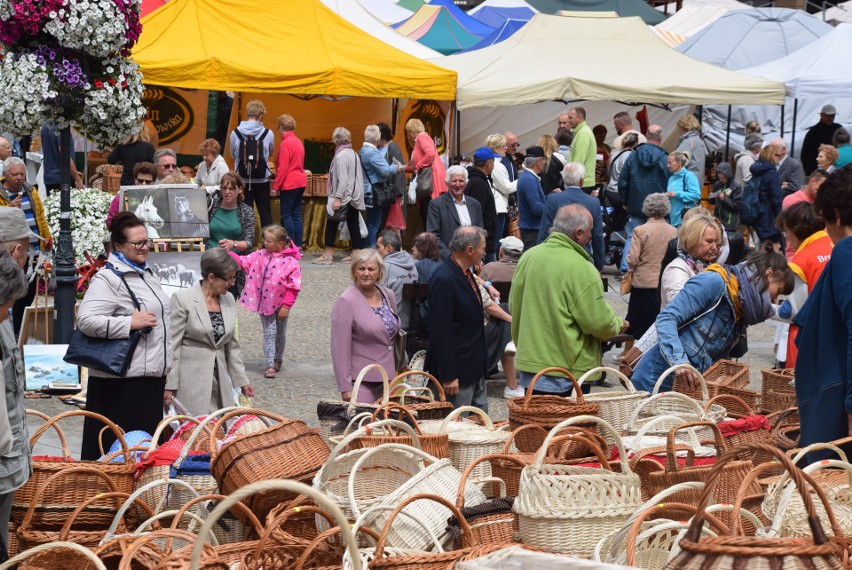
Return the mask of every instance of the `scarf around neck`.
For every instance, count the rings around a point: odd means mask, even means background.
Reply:
[[[700,260],[695,258],[684,251],[685,250],[678,249],[677,252],[678,257],[685,261],[692,270],[696,274],[703,272],[706,268],[706,263]]]
[[[734,306],[737,321],[741,321],[749,326],[763,322],[771,317],[773,313],[772,305],[768,291],[760,292],[752,280],[755,271],[754,267],[746,262],[737,265],[724,267],[718,264],[710,265],[706,270],[719,274],[725,282]]]

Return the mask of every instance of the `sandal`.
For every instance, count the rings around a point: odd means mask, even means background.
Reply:
[[[265,374],[264,373],[265,378],[275,378],[276,374],[276,369],[272,367],[270,367],[266,369]]]
[[[274,368],[275,372],[281,371],[280,370],[282,365],[282,361],[280,360],[275,360],[274,363]]]
[[[351,262],[352,261],[352,257],[351,255],[345,257],[340,261],[345,263],[347,262]]]
[[[329,259],[324,256],[320,256],[320,257],[313,259],[311,263],[313,264],[322,265],[331,265],[333,261],[332,259]]]

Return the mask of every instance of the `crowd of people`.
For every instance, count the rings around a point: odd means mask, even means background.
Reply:
[[[789,155],[783,139],[763,141],[759,125],[749,127],[742,152],[709,168],[698,120],[690,115],[677,120],[677,149],[663,150],[664,129],[654,123],[638,133],[626,112],[612,118],[617,136],[608,147],[604,125],[590,127],[583,107],[573,107],[558,117],[554,135],[543,135],[521,155],[515,133],[492,133],[462,163],[445,166],[423,122],[411,118],[404,127],[412,150],[407,163],[387,124],[367,125],[360,150],[355,150],[349,129],[336,127],[328,181],[324,252],[311,263],[330,266],[339,232],[348,231],[351,286],[341,293],[331,312],[330,349],[337,389],[343,399],[373,404],[383,393],[381,372],[369,370],[353,395],[356,379],[367,364],[379,363],[391,376],[406,360],[405,333],[428,339],[425,365],[455,406],[472,405],[488,411],[485,379],[500,366],[505,374],[504,398],[524,396],[538,371],[557,366],[578,377],[601,364],[603,343],[625,332],[630,340],[616,359],[638,389],[651,390],[664,369],[687,362],[702,372],[720,358],[741,356],[747,348],[747,327],[773,318],[779,322],[775,349],[780,366],[795,367],[803,445],[852,434],[852,403],[848,367],[852,304],[845,278],[852,244],[852,152],[848,132],[833,121],[835,109],[828,104],[806,138],[801,163]],[[110,252],[105,267],[94,276],[78,310],[77,329],[90,337],[112,339],[140,336],[127,373],[121,378],[93,370],[88,380],[87,407],[128,430],[154,431],[166,407],[177,403],[196,416],[233,403],[235,393],[253,396],[236,333],[236,302],[258,316],[263,330],[264,376],[273,379],[284,363],[288,318],[302,288],[300,264],[304,245],[302,199],[307,183],[304,148],[291,115],[279,116],[276,134],[264,125],[265,105],[257,100],[247,103],[246,117],[228,137],[234,170],[224,160],[218,140],[204,140],[193,182],[207,191],[210,235],[201,259],[202,279],[193,287],[166,295],[147,262],[152,242],[143,222],[115,201],[109,211]],[[6,531],[12,493],[28,476],[30,450],[22,403],[22,367],[15,341],[24,307],[33,301],[35,261],[52,244],[39,194],[27,181],[24,162],[7,154],[4,159],[0,212],[0,352],[5,383],[5,405],[0,406],[0,532]],[[122,164],[124,185],[186,182],[171,148],[157,148],[135,133],[111,152],[110,161]],[[619,318],[604,296],[604,207],[616,208],[625,221],[626,243],[622,257],[614,259],[629,303],[626,319]],[[99,441],[101,425],[86,418],[81,458],[96,460],[112,441]],[[573,385],[559,372],[538,378],[532,393],[569,397]],[[416,208],[425,231],[411,237],[410,253],[404,248],[405,204]],[[415,303],[405,286],[425,283],[427,298]],[[674,375],[691,386],[698,379],[685,367]],[[271,198],[281,203],[280,225],[272,219]],[[714,181],[705,198],[713,210],[701,204],[706,176]],[[0,138],[0,158],[9,142]]]

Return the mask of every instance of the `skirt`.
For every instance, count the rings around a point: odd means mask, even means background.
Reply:
[[[660,311],[660,298],[658,289],[654,288],[641,288],[633,287],[631,291],[626,319],[631,324],[625,333],[632,335],[635,339],[639,339],[650,327],[655,321]]]
[[[89,376],[86,409],[105,416],[126,432],[140,429],[152,435],[164,414],[163,400],[166,377],[144,377],[108,378]],[[98,438],[104,424],[96,419],[86,417],[84,421],[82,441],[81,460],[97,460],[101,455]],[[108,450],[116,438],[110,429],[103,431],[102,441],[104,450]]]

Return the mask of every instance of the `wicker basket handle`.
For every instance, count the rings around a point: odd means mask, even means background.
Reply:
[[[324,472],[327,467],[332,465],[339,455],[345,451],[350,444],[360,437],[367,434],[377,428],[388,426],[393,427],[405,432],[408,436],[412,438],[412,447],[421,449],[421,447],[418,435],[410,425],[399,420],[385,419],[365,425],[343,438],[332,450],[326,462],[321,469],[320,473]]]
[[[213,493],[207,493],[209,494],[199,495],[192,498],[188,501],[176,512],[172,528],[177,528],[176,524],[178,523],[184,514],[192,514],[188,510],[206,500],[215,501],[221,501],[225,499],[224,495]],[[241,511],[246,517],[257,535],[260,536],[263,532],[264,527],[257,517],[244,503],[240,502],[235,505],[235,510]],[[203,524],[203,517],[199,516],[199,517]]]
[[[214,426],[210,429],[209,446],[212,461],[218,450],[217,441],[217,437],[221,433],[221,439],[225,439],[226,435],[225,428],[226,422],[232,418],[245,415],[253,415],[262,421],[269,427],[277,423],[285,421],[284,417],[270,411],[255,408],[237,407],[227,407],[212,413],[205,418],[194,431],[181,452],[191,447],[195,437],[197,437],[196,432],[200,432],[202,427],[214,419],[218,417]],[[182,462],[186,455],[178,460]]]
[[[415,417],[411,410],[400,404],[393,402],[388,402],[388,403],[380,405],[372,414],[370,423],[373,423],[379,419],[380,413],[384,412],[384,419],[391,419],[389,414],[393,411],[399,412],[401,422],[403,414],[408,420],[408,422],[419,436],[424,435]]]
[[[188,423],[195,423],[196,425],[202,421],[195,417],[179,414],[176,415],[166,416],[159,422],[152,436],[149,448],[144,457],[147,459],[151,453],[155,451],[159,447],[158,443],[164,430],[174,421],[179,421],[181,426],[182,426]]]
[[[655,446],[637,450],[630,459],[630,463],[632,471],[642,470],[643,472],[654,471],[662,471],[666,468],[655,460],[645,459],[650,456],[664,455],[668,453],[668,446]],[[680,452],[686,452],[686,464],[691,466],[694,462],[695,452],[694,448],[689,445],[680,443],[676,443],[673,450],[675,453]]]
[[[117,493],[117,488],[114,482],[103,472],[93,467],[87,466],[79,466],[63,469],[50,475],[38,489],[33,496],[32,502],[26,512],[21,523],[19,528],[29,528],[32,522],[32,518],[36,509],[40,504],[40,500],[43,493],[50,487],[54,485],[57,480],[70,475],[80,474],[84,473],[95,476],[103,480],[109,489],[109,492]]]
[[[341,440],[351,433],[353,429],[357,424],[357,430],[364,426],[365,422],[369,424],[372,417],[372,413],[364,411],[358,414],[353,417],[349,422],[344,430],[341,435]]]
[[[424,376],[427,380],[426,385],[420,388],[427,388],[430,382],[437,387],[438,401],[442,402],[446,401],[444,390],[437,378],[432,375],[428,372],[419,370],[410,370],[397,375],[391,382],[391,386],[392,386],[401,382],[406,378],[414,376]]]
[[[438,433],[448,433],[447,430],[449,423],[457,418],[463,413],[468,412],[476,415],[482,419],[484,424],[483,428],[489,431],[495,431],[493,423],[489,415],[479,408],[472,406],[460,406],[448,414],[442,421],[438,429]]]
[[[658,394],[663,382],[669,375],[682,368],[688,369],[694,372],[699,378],[699,384],[701,389],[702,401],[705,402],[709,399],[709,391],[705,380],[701,372],[700,372],[689,363],[682,363],[672,366],[663,372],[658,379],[653,389],[651,394],[654,395]]]
[[[783,422],[786,418],[794,413],[798,412],[798,407],[787,408],[787,409],[774,412],[771,413],[766,416],[769,421],[772,427],[773,432],[777,431],[782,425]]]
[[[68,536],[75,521],[77,516],[87,507],[94,503],[109,499],[115,500],[116,510],[120,509],[122,504],[130,497],[130,494],[122,492],[109,492],[107,493],[100,493],[87,498],[78,506],[66,520],[59,533],[58,540],[63,541],[68,540]],[[143,509],[148,517],[153,517],[154,513],[148,505],[141,500],[137,499],[136,504]]]
[[[683,429],[703,427],[711,429],[713,433],[717,457],[721,457],[724,453],[726,449],[724,439],[719,428],[715,423],[702,421],[682,424],[671,428],[667,437],[666,472],[676,472],[679,468],[676,458],[675,451],[676,436],[677,432]],[[692,457],[694,461],[694,450]]]
[[[583,395],[579,384],[571,372],[561,367],[549,367],[538,372],[532,379],[526,391],[523,404],[524,411],[529,405],[530,399],[533,395],[533,389],[535,384],[539,378],[552,372],[558,372],[565,375],[570,382],[573,383],[575,400],[576,404],[581,405],[585,403],[585,399]]]
[[[132,460],[126,442],[123,436],[123,431],[116,424],[106,417],[97,413],[85,410],[70,410],[56,415],[52,417],[41,426],[37,430],[30,438],[31,449],[44,433],[53,426],[61,435],[61,431],[56,424],[61,420],[71,417],[75,417],[82,416],[92,418],[102,422],[111,429],[119,442],[126,462],[131,464]],[[63,454],[66,454],[67,440],[63,449]],[[71,457],[70,453],[65,457]]]
[[[510,433],[504,445],[502,453],[509,454],[511,451],[511,446],[517,435],[526,430],[539,430],[542,434],[542,441],[547,435],[547,430],[536,424],[526,424],[517,428]]]
[[[71,550],[76,552],[87,559],[87,563],[91,565],[96,570],[108,570],[103,563],[90,549],[76,543],[67,541],[59,541],[41,544],[22,552],[0,565],[0,570],[7,570],[13,568],[20,567],[18,565],[33,556],[52,550]]]
[[[788,456],[792,458],[793,462],[797,465],[809,452],[820,450],[829,450],[835,452],[840,460],[847,462],[849,461],[847,455],[841,446],[842,446],[852,441],[852,437],[847,437],[829,442],[819,442],[811,444],[803,448],[791,449],[786,452]]]
[[[743,412],[741,417],[745,417],[755,415],[753,410],[743,399],[731,394],[720,394],[708,400],[704,407],[704,414],[708,413],[712,404],[718,403],[723,401],[732,402]]]
[[[270,491],[287,491],[297,495],[302,494],[306,495],[319,506],[331,513],[341,530],[347,548],[352,555],[351,566],[352,570],[362,570],[362,565],[358,554],[358,546],[345,514],[323,494],[307,485],[296,481],[277,479],[253,483],[241,488],[230,495],[216,507],[208,517],[199,531],[198,536],[203,537],[212,534],[213,525],[236,503],[256,493]],[[190,566],[190,570],[198,570],[204,542],[198,539],[194,544]]]
[[[553,438],[557,436],[562,428],[579,424],[595,423],[609,433],[613,438],[615,444],[620,454],[619,459],[621,467],[621,473],[626,474],[630,472],[627,456],[621,437],[611,424],[600,418],[595,416],[581,415],[564,420],[552,428],[545,439],[541,447],[536,454],[533,465],[538,469],[543,463],[548,448]],[[590,441],[590,446],[600,447]]]
[[[600,372],[612,373],[616,376],[624,389],[628,392],[636,392],[636,389],[628,377],[619,370],[611,367],[604,366],[600,366],[591,369],[582,375],[577,381],[580,386],[593,374]]]
[[[58,437],[63,458],[67,460],[73,457],[63,430],[57,424],[53,423],[52,426]],[[50,421],[51,417],[39,411],[31,409],[25,409],[25,416],[32,416],[41,419],[46,423]],[[31,437],[30,444],[32,449],[34,449],[35,441],[34,437]]]
[[[360,371],[353,385],[349,405],[350,413],[357,405],[357,397],[362,381],[371,370],[378,370],[382,378],[383,392],[381,403],[385,404],[389,402],[389,381],[387,372],[381,364],[374,363],[366,366]]]
[[[658,517],[660,511],[671,510],[683,511],[694,514],[698,511],[694,505],[682,503],[658,503],[641,510],[636,518],[632,519],[632,523],[629,527],[626,539],[626,566],[637,567],[636,558],[636,544],[641,531],[642,523],[648,520],[652,517]],[[721,534],[728,534],[728,527],[711,514],[704,513],[708,520]],[[678,524],[686,526],[686,521],[680,521]]]
[[[102,545],[114,538],[119,524],[127,510],[135,502],[146,492],[160,486],[176,485],[182,487],[194,497],[198,496],[197,491],[187,483],[178,479],[159,479],[150,482],[134,491],[127,499],[116,514],[110,526],[101,542]],[[165,500],[165,495],[158,505],[154,506],[154,511],[159,512],[162,507]]]
[[[809,487],[813,489],[823,501],[824,507],[829,517],[833,532],[839,537],[844,536],[837,523],[833,510],[821,488],[815,483],[811,477],[796,467],[792,462],[783,452],[771,445],[753,442],[747,442],[725,452],[717,461],[713,467],[707,479],[707,483],[698,503],[698,514],[694,517],[686,534],[685,539],[696,543],[700,541],[702,527],[704,522],[705,512],[711,498],[715,480],[721,475],[724,468],[730,461],[737,461],[739,454],[745,451],[763,452],[772,455],[789,474],[797,489],[805,508],[814,543],[818,545],[827,543],[829,539],[824,531],[820,520],[815,509]],[[741,506],[743,497],[738,494],[734,507],[735,513]],[[737,517],[734,516],[731,530],[735,533],[738,526]]]
[[[522,468],[526,467],[527,463],[523,461],[516,456],[511,454],[498,454],[488,454],[477,457],[472,462],[467,465],[460,478],[456,499],[456,506],[460,509],[464,509],[464,493],[467,483],[468,478],[477,465],[485,461],[498,460],[508,461],[517,465]]]
[[[358,517],[361,513],[356,501],[355,484],[356,477],[367,460],[375,454],[387,451],[395,451],[407,453],[421,459],[425,463],[430,465],[440,460],[439,459],[417,448],[397,443],[386,443],[369,449],[355,462],[349,474],[347,491],[351,509],[355,517]]]
[[[651,429],[661,424],[669,426],[665,429],[668,431],[673,427],[677,425],[681,425],[688,422],[680,416],[668,415],[661,415],[652,418],[642,425],[633,437],[633,448],[639,450],[643,448],[641,441],[648,433]],[[690,444],[694,447],[700,446],[700,442],[694,430],[688,430],[687,435]]]
[[[389,389],[389,397],[393,398],[398,396],[403,399],[405,393],[409,390],[414,389],[411,385],[401,382],[395,384],[392,382]],[[380,400],[376,402],[375,401],[375,405],[382,405]],[[400,403],[404,405],[404,401]]]
[[[111,428],[105,424],[100,430],[97,438],[100,455],[102,457],[106,455],[106,452],[103,445],[103,436],[106,431]],[[126,435],[126,433],[119,425],[119,429],[121,430],[122,435]]]
[[[189,512],[181,512],[173,509],[161,512],[143,521],[134,531],[132,535],[140,536],[149,532],[156,532],[147,530],[149,526],[155,525],[159,526],[161,520],[166,519],[170,520],[170,526],[165,528],[193,531],[189,528],[183,529],[179,529],[179,524],[182,518],[189,518],[192,522],[203,525],[204,519],[195,513]],[[218,547],[218,540],[216,545]]]
[[[293,507],[289,507],[279,512],[273,516],[271,514],[267,516],[266,524],[262,530],[258,535],[263,541],[263,537],[270,537],[275,530],[286,522],[292,515],[297,514],[312,513],[325,519],[331,527],[335,525],[335,521],[333,517],[323,509],[312,504],[306,504]],[[258,544],[258,554],[260,549],[261,544]]]
[[[294,566],[294,570],[302,570],[308,562],[310,557],[317,548],[329,538],[340,533],[342,529],[338,526],[334,526],[318,534],[316,538],[310,542],[296,561]],[[379,535],[372,529],[363,525],[357,532],[366,534],[375,541],[378,541]],[[260,544],[257,549],[256,556],[260,551]]]
[[[198,536],[188,531],[180,529],[172,529],[167,527],[154,532],[146,533],[138,536],[132,543],[129,553],[123,556],[119,563],[118,570],[131,570],[139,567],[138,563],[134,564],[133,556],[145,547],[150,551],[152,549],[164,559],[175,551],[172,547],[173,541],[176,539],[186,542],[187,546],[196,543],[201,549],[206,543],[202,540],[198,540]],[[160,541],[165,539],[164,547],[160,548],[156,541]],[[150,547],[148,543],[154,543]]]
[[[629,418],[625,429],[630,430],[635,430],[635,426],[643,411],[647,408],[652,408],[662,400],[676,400],[693,409],[695,418],[704,418],[704,410],[699,402],[681,393],[672,391],[655,394],[639,403]]]
[[[403,500],[391,513],[386,520],[376,545],[375,556],[378,559],[384,556],[385,544],[396,517],[407,505],[419,500],[428,500],[436,502],[449,509],[458,520],[462,535],[470,541],[471,539],[471,528],[458,508],[446,499],[437,495],[421,493],[410,496]]]

